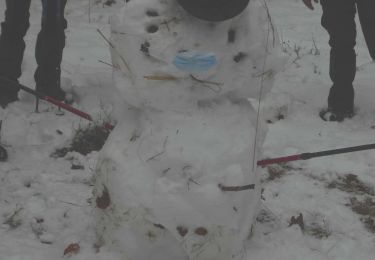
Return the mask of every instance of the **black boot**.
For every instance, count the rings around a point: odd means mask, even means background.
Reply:
[[[8,83],[3,81],[1,81],[0,84],[0,105],[3,109],[4,108],[10,103],[14,102],[18,100],[18,93],[19,89]]]
[[[15,93],[10,94],[4,93],[0,94],[0,105],[2,108],[6,108],[8,104],[14,102],[18,100],[18,96],[16,91]]]
[[[8,157],[8,155],[6,149],[0,145],[0,162],[4,162],[7,161]]]
[[[327,108],[320,111],[319,116],[320,116],[322,120],[332,122],[341,122],[345,120],[345,119],[349,119],[356,115],[355,114],[353,110],[342,111],[340,110],[335,110],[331,108]]]

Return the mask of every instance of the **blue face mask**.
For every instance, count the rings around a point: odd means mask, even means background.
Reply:
[[[195,51],[189,51],[185,52],[182,52],[177,54],[174,59],[173,63],[178,69],[189,72],[201,72],[209,70],[217,64],[217,59],[214,53],[198,53]]]

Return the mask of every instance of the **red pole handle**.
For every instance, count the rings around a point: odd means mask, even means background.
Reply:
[[[44,100],[62,108],[82,118],[86,119],[90,121],[93,121],[93,118],[88,114],[69,105],[57,100],[53,98],[48,96],[44,96],[43,99]],[[105,123],[104,126],[107,130],[113,130],[114,128],[114,126],[108,123]]]
[[[48,96],[44,96],[43,98],[44,100],[62,108],[72,113],[77,115],[90,121],[93,121],[92,117],[88,114],[75,108],[57,100],[53,98]]]
[[[274,158],[270,159],[266,159],[258,161],[257,164],[259,166],[265,166],[271,164],[287,163],[286,162],[301,160],[302,159],[300,154],[297,155],[295,155],[283,157]]]

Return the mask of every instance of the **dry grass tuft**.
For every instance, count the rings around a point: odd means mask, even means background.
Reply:
[[[58,158],[65,157],[68,152],[77,152],[83,155],[87,155],[93,151],[98,151],[102,148],[110,133],[110,131],[101,125],[95,124],[90,124],[85,127],[81,127],[76,130],[73,138],[70,145],[67,147],[60,148],[55,150],[51,155],[51,157]]]
[[[359,180],[357,175],[351,174],[346,174],[348,175],[341,176],[337,179],[329,183],[327,187],[330,189],[338,189],[345,192],[358,194],[359,195],[366,195],[375,196],[375,192],[374,188],[360,180]]]

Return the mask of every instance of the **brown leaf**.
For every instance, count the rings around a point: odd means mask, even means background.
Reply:
[[[184,237],[188,232],[188,229],[185,227],[183,226],[179,226],[176,228],[178,232],[180,235],[180,236]]]
[[[104,210],[105,209],[110,205],[111,201],[109,193],[107,187],[106,189],[105,185],[101,196],[96,198],[96,206],[99,208]]]
[[[207,234],[208,232],[206,228],[202,227],[197,227],[199,228],[195,229],[195,234],[202,236],[208,235]]]
[[[73,243],[69,245],[68,245],[66,249],[65,248],[64,253],[63,255],[66,256],[71,256],[79,253],[80,249],[80,247],[78,243]]]
[[[162,229],[166,229],[165,228],[163,225],[154,223],[153,225],[158,228]]]

